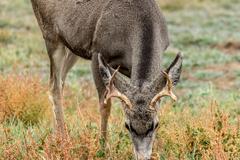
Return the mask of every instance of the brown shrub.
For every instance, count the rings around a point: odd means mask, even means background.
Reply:
[[[208,107],[200,109],[198,113],[194,115],[188,107],[179,113],[175,113],[169,106],[165,107],[161,115],[161,123],[159,131],[159,138],[157,142],[156,147],[169,158],[173,157],[177,157],[180,159],[187,159],[191,158],[196,159],[213,159],[220,160],[235,159],[236,157],[240,157],[240,154],[238,146],[240,146],[240,135],[239,130],[237,124],[231,124],[229,118],[229,114],[222,111],[215,102]]]
[[[8,30],[4,30],[0,28],[0,43],[1,43],[5,44],[10,42],[12,37],[11,36],[10,32]]]
[[[31,128],[20,127],[16,132],[16,126],[8,125],[0,125],[0,148],[4,148],[0,152],[0,157],[7,159],[80,159],[84,160],[91,159],[133,159],[132,149],[131,147],[132,143],[124,125],[123,113],[116,103],[113,103],[112,113],[110,118],[108,142],[106,144],[100,137],[100,117],[97,105],[98,101],[96,97],[96,92],[92,85],[86,83],[79,90],[80,95],[76,96],[69,91],[66,92],[67,102],[69,107],[65,109],[65,121],[67,126],[68,136],[62,140],[55,137],[49,124],[45,121],[39,126],[34,126]],[[211,99],[207,99],[206,105],[201,106],[196,110],[190,107],[186,106],[181,111],[173,109],[172,104],[168,103],[162,106],[160,114],[160,123],[153,154],[153,159],[160,159],[161,156],[164,159],[201,159],[205,160],[210,159],[222,160],[229,159],[235,159],[240,156],[240,132],[239,128],[240,124],[240,118],[236,124],[235,117],[231,116],[229,111],[223,109],[228,106],[219,107],[215,101],[211,103]],[[47,109],[39,111],[37,115],[34,113],[36,109],[35,107],[39,108],[48,107],[48,102],[45,87],[41,86],[37,78],[25,78],[21,76],[9,76],[6,78],[0,77],[0,100],[1,112],[5,116],[4,121],[14,116],[25,122],[22,118],[21,114],[25,113],[26,108],[30,109],[29,114],[35,114],[35,118],[41,119]],[[103,149],[103,143],[107,146],[106,150]],[[32,117],[30,121],[32,124]]]
[[[73,114],[65,119],[68,126],[68,135],[66,139],[56,138],[44,124],[39,128],[35,127],[35,130],[22,128],[18,133],[14,133],[14,127],[4,130],[5,136],[0,137],[0,145],[4,149],[2,154],[0,150],[0,155],[6,159],[64,159],[68,160],[77,159],[85,160],[92,159],[133,159],[131,144],[127,131],[123,127],[123,123],[122,115],[113,109],[114,114],[118,113],[118,116],[111,115],[110,120],[109,134],[106,151],[102,147],[103,142],[99,137],[99,115],[96,107],[86,107],[82,106]],[[239,124],[235,123],[230,123],[229,117],[229,113],[223,112],[215,102],[199,109],[197,113],[193,114],[193,110],[187,107],[181,111],[174,111],[171,104],[166,104],[161,111],[160,122],[160,128],[159,128],[153,154],[153,159],[160,159],[161,156],[164,159],[200,159],[204,160],[213,159],[220,160],[231,159],[235,159],[240,156],[240,137]],[[21,133],[25,133],[23,138],[17,136]],[[91,103],[96,103],[94,99]],[[43,133],[41,130],[45,130]],[[0,132],[1,134],[1,125]]]
[[[1,122],[12,119],[12,118],[21,120],[24,124],[35,124],[39,122],[45,115],[46,112],[49,107],[49,104],[47,96],[45,87],[41,85],[41,84],[38,78],[34,77],[28,77],[22,76],[10,75],[6,77],[0,76],[0,122]]]

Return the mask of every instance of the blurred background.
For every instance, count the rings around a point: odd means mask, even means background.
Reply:
[[[169,31],[170,45],[163,58],[165,68],[175,56],[178,51],[182,52],[184,56],[183,73],[180,84],[176,87],[175,91],[179,98],[178,103],[173,103],[168,99],[164,100],[160,115],[161,125],[154,153],[155,157],[162,159],[236,159],[240,157],[240,76],[240,0],[158,0],[159,5],[166,19]],[[98,138],[99,115],[98,110],[98,101],[91,74],[90,62],[80,59],[68,75],[65,92],[65,115],[70,137],[66,147],[66,155],[46,145],[51,134],[51,128],[49,124],[51,120],[50,105],[47,98],[47,88],[49,73],[49,62],[43,40],[31,7],[30,0],[0,0],[0,156],[9,159],[24,159],[30,154],[36,158],[50,156],[54,157],[68,156],[73,157],[81,155],[82,159],[104,159],[108,157],[118,160],[120,153],[125,155],[121,159],[132,159],[130,140],[124,127],[120,104],[116,101],[113,108],[110,127],[110,141],[111,151],[106,152],[100,149],[101,144],[94,146]],[[116,122],[122,126],[115,126]]]

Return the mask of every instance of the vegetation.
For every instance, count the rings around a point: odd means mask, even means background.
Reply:
[[[25,125],[35,124],[45,117],[46,112],[49,107],[49,103],[46,101],[47,97],[46,93],[46,89],[41,86],[40,81],[33,77],[26,77],[13,75],[10,75],[5,78],[1,77],[0,78],[0,113],[1,113],[0,117],[0,121],[7,121],[13,119],[18,119],[22,121]]]
[[[98,101],[96,91],[94,87],[90,69],[90,62],[80,59],[68,76],[65,92],[65,117],[68,136],[62,143],[58,138],[53,138],[51,123],[51,106],[48,100],[47,93],[49,62],[39,28],[33,14],[29,0],[0,0],[0,7],[0,127],[0,159],[83,159],[124,159],[128,160],[133,159],[131,143],[128,133],[124,126],[124,117],[119,102],[115,101],[110,119],[109,132],[109,137],[106,150],[103,149],[103,142],[99,135],[100,117],[98,109]],[[240,3],[235,0],[194,0],[190,2],[185,0],[164,0],[159,2],[168,23],[171,45],[164,55],[164,66],[167,66],[178,51],[182,51],[184,55],[183,74],[180,85],[176,87],[175,91],[179,98],[179,102],[173,103],[167,98],[162,102],[161,109],[159,113],[160,125],[154,148],[153,159],[183,159],[196,160],[201,159],[205,160],[212,159],[221,160],[228,159],[237,160],[240,156],[240,54],[239,10]]]

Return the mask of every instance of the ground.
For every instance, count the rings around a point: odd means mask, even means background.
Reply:
[[[157,138],[154,147],[153,159],[230,159],[237,160],[240,155],[240,31],[239,10],[240,4],[238,0],[202,1],[194,0],[190,2],[183,0],[173,0],[169,1],[161,1],[160,5],[167,21],[171,44],[163,57],[165,68],[180,50],[184,56],[183,73],[180,84],[174,89],[179,98],[178,102],[174,103],[168,98],[163,101],[159,115],[160,123]],[[68,76],[65,92],[65,116],[69,137],[61,144],[57,141],[53,141],[52,134],[50,105],[47,96],[47,87],[49,71],[49,63],[42,37],[28,0],[0,0],[0,118],[0,159],[62,159],[118,159],[133,159],[131,143],[127,131],[124,127],[124,117],[119,102],[115,101],[110,119],[109,138],[106,151],[102,149],[103,142],[99,137],[99,115],[97,94],[93,84],[90,68],[90,62],[80,59]]]

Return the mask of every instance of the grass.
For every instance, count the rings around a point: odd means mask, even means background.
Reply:
[[[124,118],[119,102],[114,103],[109,125],[109,138],[107,150],[102,149],[103,142],[99,137],[99,131],[100,117],[98,109],[98,101],[90,70],[90,62],[80,59],[67,78],[64,106],[68,137],[61,144],[59,140],[53,138],[51,123],[51,108],[47,96],[47,89],[49,64],[43,40],[32,11],[29,0],[16,0],[12,1],[2,0],[0,4],[0,97],[0,159],[113,159],[133,159],[131,143],[129,136],[124,126]],[[178,103],[171,104],[169,99],[165,99],[159,114],[160,126],[154,148],[153,159],[187,159],[191,160],[206,159],[214,159],[218,160],[227,159],[237,160],[240,155],[240,78],[240,51],[238,47],[240,36],[238,18],[240,14],[239,10],[240,4],[235,0],[228,1],[224,0],[219,1],[197,0],[189,1],[172,0],[170,1],[161,1],[160,5],[168,23],[171,44],[164,56],[164,66],[168,65],[178,50],[182,51],[184,55],[183,75],[180,83],[175,89],[179,99]]]
[[[37,78],[33,77],[26,77],[22,76],[10,75],[5,78],[0,76],[0,107],[1,105],[0,112],[0,122],[7,121],[11,120],[10,121],[14,118],[15,119],[21,120],[25,125],[32,125],[36,124],[45,117],[46,113],[45,113],[49,107],[50,106],[48,102],[46,101],[47,97],[46,92],[46,87],[42,86]]]

